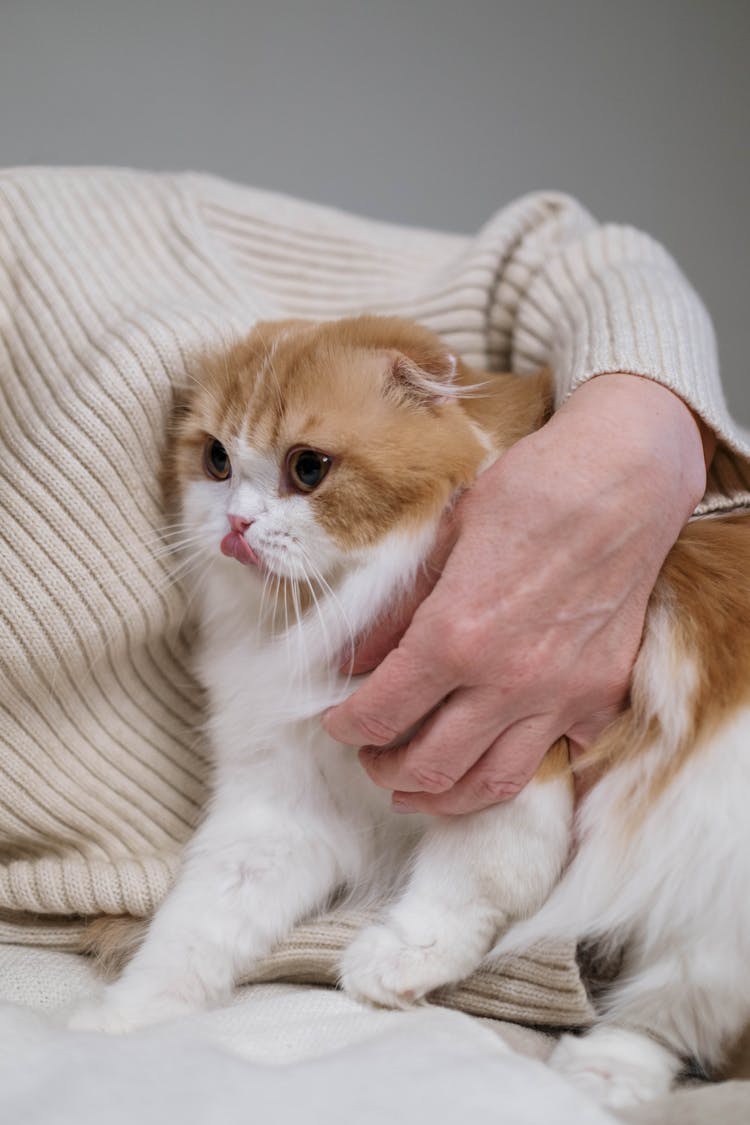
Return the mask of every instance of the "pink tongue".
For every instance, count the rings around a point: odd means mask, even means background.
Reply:
[[[220,545],[220,550],[226,556],[234,558],[239,562],[246,565],[259,565],[259,560],[243,536],[236,531],[232,531],[223,538]]]

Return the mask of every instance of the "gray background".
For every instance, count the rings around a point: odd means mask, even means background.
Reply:
[[[114,163],[162,169],[195,168],[402,222],[471,232],[502,204],[527,191],[548,187],[572,192],[601,218],[631,222],[648,230],[668,246],[703,296],[717,324],[727,395],[736,417],[750,423],[750,378],[744,337],[750,276],[748,113],[750,109],[750,1],[737,0],[313,0],[0,0],[0,163]]]

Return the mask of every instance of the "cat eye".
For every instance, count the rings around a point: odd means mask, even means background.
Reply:
[[[206,474],[218,481],[224,481],[231,477],[232,472],[230,459],[224,446],[218,439],[209,437],[204,447],[203,463]]]
[[[307,493],[312,492],[322,482],[329,470],[332,463],[332,458],[315,450],[307,448],[297,448],[291,450],[287,455],[287,474],[290,485],[297,491]]]

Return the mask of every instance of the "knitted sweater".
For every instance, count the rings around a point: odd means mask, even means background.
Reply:
[[[200,175],[152,175],[125,171],[32,169],[0,174],[0,939],[70,944],[81,928],[73,919],[102,912],[146,914],[160,901],[205,797],[205,751],[200,739],[200,693],[192,677],[184,590],[170,578],[171,561],[153,550],[163,518],[157,479],[173,385],[199,353],[246,331],[258,317],[330,317],[370,310],[416,318],[441,334],[452,348],[477,367],[526,371],[549,364],[556,374],[558,403],[597,372],[626,371],[654,378],[675,390],[722,438],[703,511],[750,504],[750,443],[728,417],[720,386],[711,324],[699,300],[667,253],[647,235],[623,226],[600,226],[571,198],[551,193],[529,195],[497,213],[474,238],[380,224]]]

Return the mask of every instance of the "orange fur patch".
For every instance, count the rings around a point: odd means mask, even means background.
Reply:
[[[573,782],[573,774],[569,754],[569,747],[567,738],[563,737],[554,743],[550,748],[540,764],[534,776],[534,780],[542,782],[553,781],[561,777],[568,777],[572,788]]]
[[[731,514],[694,521],[686,526],[667,557],[651,599],[649,616],[661,611],[669,621],[670,633],[663,638],[663,645],[672,645],[671,660],[678,676],[680,666],[689,661],[695,668],[695,686],[686,701],[679,739],[649,776],[634,782],[631,798],[634,828],[694,753],[707,743],[720,725],[740,706],[750,704],[750,514]],[[647,684],[639,687],[637,676],[629,706],[610,726],[591,749],[575,763],[576,772],[593,769],[599,777],[619,763],[642,756],[656,744],[665,742],[665,731],[659,716],[654,714]]]
[[[176,440],[165,463],[165,485],[170,496],[178,491],[179,482],[202,475],[202,452],[207,434],[216,437],[228,448],[233,438],[242,437],[258,451],[278,457],[280,476],[286,451],[295,446],[309,446],[333,457],[332,471],[309,498],[318,521],[341,547],[348,549],[370,545],[392,530],[434,518],[458,491],[472,483],[488,451],[475,426],[479,424],[497,449],[504,449],[544,420],[550,404],[549,377],[482,376],[453,359],[437,336],[422,327],[398,319],[365,316],[334,322],[285,321],[259,324],[247,338],[223,354],[208,358],[196,379],[187,409],[181,406],[176,422]],[[453,378],[459,387],[486,382],[476,399],[452,396]]]
[[[119,975],[135,954],[144,939],[149,923],[149,918],[138,918],[128,915],[107,915],[92,920],[83,932],[78,951],[94,958],[96,971],[105,979],[112,979]]]

